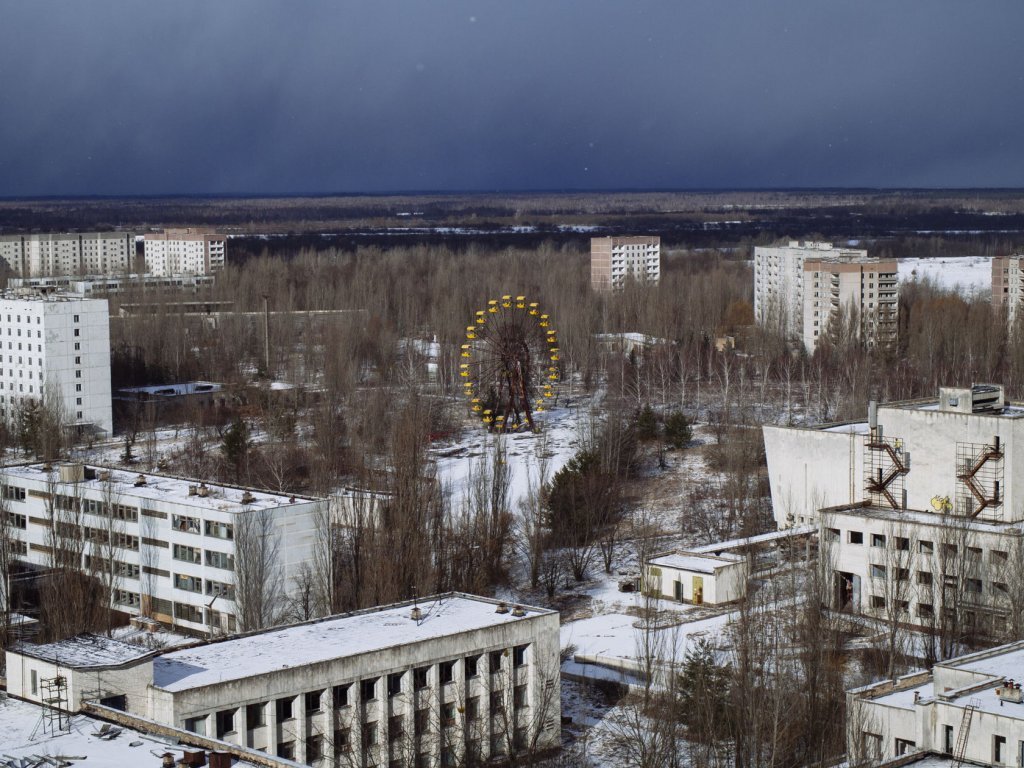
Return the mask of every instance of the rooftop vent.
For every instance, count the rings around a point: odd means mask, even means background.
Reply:
[[[194,485],[189,485],[188,490],[188,496],[192,497],[197,495],[198,491],[198,487]]]
[[[97,476],[99,481],[104,482],[109,482],[111,478],[111,474],[110,474],[109,470],[99,470]]]
[[[139,474],[136,479],[134,483],[134,487],[143,487],[147,485],[147,481],[145,475]]]
[[[506,602],[500,602],[496,609],[496,613],[501,614],[505,614],[509,613],[509,608]]]
[[[201,482],[197,490],[197,496],[204,498],[209,495],[209,491],[205,483]]]
[[[75,483],[84,481],[84,465],[76,462],[63,463],[59,467],[59,478],[61,483]]]
[[[410,618],[414,621],[418,622],[422,620],[422,611],[419,606],[414,606],[411,611]]]
[[[251,504],[255,502],[256,498],[248,491],[244,491],[241,500],[241,504]]]
[[[512,609],[511,614],[515,617],[523,617],[526,615],[526,611],[524,609],[521,605],[515,605]]]
[[[1011,679],[1006,679],[1002,686],[996,688],[996,693],[997,697],[1001,702],[1024,703],[1024,690],[1023,692],[1020,684]]]

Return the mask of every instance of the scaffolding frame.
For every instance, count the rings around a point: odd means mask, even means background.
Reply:
[[[1003,480],[1003,454],[1000,442],[997,436],[991,444],[964,443],[958,442],[956,446],[956,472],[957,480],[955,498],[956,515],[990,521],[1000,521],[1004,487]]]
[[[58,672],[55,677],[40,680],[43,707],[42,716],[42,723],[44,734],[55,735],[60,732],[70,730],[71,720],[71,714],[68,708],[67,687],[67,678]]]

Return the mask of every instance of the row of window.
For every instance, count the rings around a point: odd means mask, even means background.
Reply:
[[[201,577],[175,573],[174,578],[174,588],[199,594],[204,593],[204,581]],[[207,579],[205,583],[205,594],[211,596],[219,596],[231,600],[235,600],[235,589],[234,585]]]
[[[899,551],[911,551],[911,538],[900,536],[888,537],[884,534],[872,533],[869,540],[872,548],[887,548]],[[982,548],[974,546],[965,546],[962,552],[957,544],[943,543],[940,550],[941,554],[947,557],[951,557],[963,554],[968,562],[979,562],[985,553]],[[854,545],[863,545],[865,541],[863,531],[847,530],[846,543]],[[989,550],[989,558],[992,563],[998,565],[1005,564],[1008,559],[1008,552],[1001,550]],[[934,541],[920,540],[917,543],[917,553],[931,555],[936,551]],[[827,528],[828,539],[832,541],[839,541],[842,537],[840,529],[836,528]]]
[[[204,552],[201,548],[177,544],[173,544],[172,557],[180,561],[195,564],[202,564]],[[228,570],[234,570],[235,564],[234,555],[205,549],[205,565]]]
[[[174,514],[172,518],[172,529],[179,532],[191,533],[198,535],[202,532],[209,536],[227,540],[233,540],[233,528],[231,524],[207,520],[203,521],[199,518]]]

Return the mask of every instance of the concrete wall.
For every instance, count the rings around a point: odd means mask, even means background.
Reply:
[[[128,709],[145,706],[149,698],[149,685],[152,680],[152,659],[146,659],[123,668],[98,668],[72,669],[15,652],[6,651],[8,693],[41,704],[45,695],[41,683],[58,675],[64,676],[67,682],[67,706],[70,711],[78,712],[83,698],[101,699],[111,695],[126,695]],[[33,671],[35,675],[35,689],[33,692]]]
[[[781,529],[791,525],[812,524],[817,522],[819,508],[850,503],[863,498],[863,436],[845,433],[764,425],[763,429],[773,510],[777,525]],[[854,495],[850,498],[850,461],[854,464]]]
[[[675,582],[681,582],[683,586],[683,599],[692,602],[694,598],[694,577],[702,579],[703,595],[703,604],[719,604],[732,602],[742,599],[746,596],[747,564],[745,560],[732,564],[728,564],[715,569],[713,574],[700,573],[663,566],[648,566],[646,579],[648,587],[653,587],[661,598],[674,600],[676,595]]]

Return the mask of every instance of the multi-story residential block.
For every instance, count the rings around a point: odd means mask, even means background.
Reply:
[[[621,290],[629,278],[638,282],[657,283],[660,279],[660,236],[634,236],[632,237],[600,237],[591,239],[591,273],[592,289],[602,291]]]
[[[28,289],[39,291],[56,291],[88,297],[94,294],[111,295],[123,294],[135,290],[162,292],[196,293],[203,289],[214,285],[215,277],[211,275],[182,275],[160,276],[144,274],[127,274],[119,277],[112,277],[100,275],[87,275],[80,278],[72,276],[59,276],[24,278],[12,278],[8,280],[8,288],[13,290]]]
[[[932,669],[852,690],[847,693],[847,762],[851,765],[876,765],[891,759],[893,766],[1024,766],[1024,708],[1021,685],[1024,666],[1024,643],[1018,642],[936,663]]]
[[[113,429],[112,420],[109,324],[108,301],[59,294],[39,295],[20,295],[10,293],[0,296],[0,416],[12,423],[24,407],[41,404],[61,405],[65,424],[110,435]]]
[[[812,354],[820,340],[830,333],[835,337],[845,337],[849,340],[858,339],[867,347],[894,348],[898,337],[898,268],[896,260],[883,260],[865,257],[843,259],[819,258],[805,259],[803,266],[803,340],[805,349]]]
[[[193,274],[209,274],[221,270],[225,265],[225,237],[210,230],[199,228],[185,228],[181,229],[169,229],[159,233],[147,233],[144,237],[144,255],[146,272],[155,276],[163,276]]]
[[[259,567],[276,580],[277,601],[293,595],[302,566],[312,566],[319,528],[327,514],[327,501],[212,484],[155,474],[138,474],[96,466],[27,464],[0,468],[0,484],[19,544],[19,560],[33,567],[47,568],[62,549],[81,553],[83,573],[115,573],[117,583],[111,607],[128,614],[148,616],[192,634],[231,632],[238,627],[236,550],[240,540],[251,542],[256,535],[274,543],[275,554]]]
[[[893,508],[928,509],[939,502],[956,514],[995,524],[1024,520],[1024,404],[1007,402],[1001,385],[976,385],[969,388],[940,388],[938,397],[884,404],[871,404],[866,420],[808,427],[764,426],[763,431],[774,515],[779,528],[817,522],[817,511],[824,507],[865,502]]]
[[[22,645],[7,654],[8,690],[34,702],[42,699],[41,681],[52,681],[59,672],[65,676],[70,710],[78,710],[82,698],[102,700],[147,720],[312,765],[471,765],[557,748],[560,740],[559,621],[557,612],[452,592],[418,601],[374,608],[157,654],[140,652],[139,647],[120,647],[103,637],[92,649],[80,638],[44,646]]]
[[[847,319],[847,333],[869,345],[893,345],[896,338],[896,313],[898,306],[897,270],[896,261],[868,258],[866,249],[836,248],[832,243],[791,241],[787,246],[754,248],[754,309],[756,322],[763,327],[773,328],[794,341],[801,340],[808,352],[812,352],[837,319]]]
[[[36,277],[91,274],[98,275],[112,275],[131,271],[134,266],[136,247],[136,237],[134,233],[118,232],[96,232],[92,233],[58,233],[0,236],[0,257],[18,277]]]
[[[992,307],[1001,308],[1006,312],[1009,324],[1015,323],[1018,315],[1018,311],[1024,299],[1024,255],[1017,254],[1008,256],[1000,256],[992,258]]]

